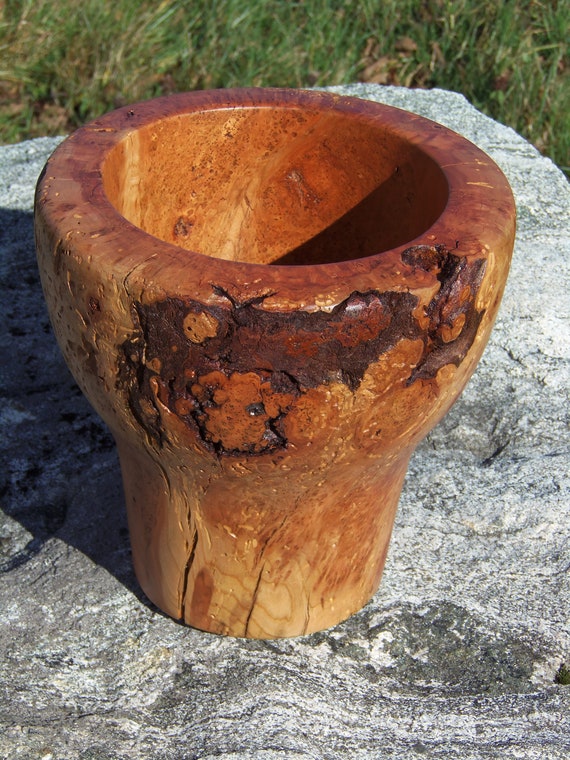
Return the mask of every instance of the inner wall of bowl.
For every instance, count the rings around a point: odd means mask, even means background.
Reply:
[[[441,169],[427,154],[376,122],[342,112],[271,106],[213,110],[173,116],[132,132],[111,150],[102,167],[104,189],[112,205],[129,221],[149,234],[183,248],[222,259],[254,263],[300,265],[341,261],[373,255],[410,241],[429,228],[445,209],[449,186]]]

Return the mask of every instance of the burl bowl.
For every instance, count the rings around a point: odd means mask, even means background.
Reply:
[[[474,369],[489,336],[507,276],[515,229],[515,207],[507,180],[489,157],[456,133],[416,115],[368,101],[315,92],[247,89],[179,94],[122,108],[78,130],[60,145],[46,165],[37,186],[35,219],[38,257],[46,299],[60,347],[80,387],[114,434],[120,456],[136,574],[146,595],[166,613],[199,629],[236,636],[270,638],[303,634],[332,626],[363,606],[378,587],[410,452],[453,404]]]

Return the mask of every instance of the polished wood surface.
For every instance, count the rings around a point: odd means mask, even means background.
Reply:
[[[80,386],[114,433],[120,454],[136,572],[148,597],[169,614],[201,629],[230,635],[268,638],[303,634],[333,625],[364,605],[379,584],[407,461],[415,446],[448,410],[472,373],[487,341],[507,276],[515,229],[515,209],[508,183],[494,163],[477,148],[445,128],[414,115],[374,103],[322,93],[278,90],[224,90],[171,96],[121,109],[78,130],[57,149],[37,183],[36,238],[44,291],[59,344]]]

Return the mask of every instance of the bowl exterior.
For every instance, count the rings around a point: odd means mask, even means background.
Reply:
[[[168,614],[205,630],[238,636],[271,637],[297,635],[328,627],[360,608],[376,590],[381,576],[403,478],[412,449],[450,408],[475,368],[489,336],[507,276],[515,229],[514,201],[504,176],[487,156],[454,133],[414,115],[372,103],[327,94],[272,90],[242,90],[184,94],[122,109],[79,130],[64,142],[47,164],[37,187],[35,219],[38,258],[46,300],[58,341],[77,382],[115,435],[121,460],[136,572],[147,595]],[[192,110],[227,109],[231,106],[340,109],[358,119],[381,123],[424,148],[445,172],[450,196],[442,217],[416,240],[366,258],[311,266],[273,266],[221,260],[177,248],[134,227],[111,206],[102,187],[101,166],[111,147],[145,124]]]

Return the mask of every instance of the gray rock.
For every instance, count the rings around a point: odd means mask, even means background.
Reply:
[[[570,666],[570,511],[568,414],[570,339],[570,190],[562,173],[512,130],[484,117],[456,93],[355,85],[338,89],[422,113],[466,135],[498,161],[511,183],[518,203],[519,229],[511,276],[492,338],[480,366],[459,402],[416,452],[409,469],[381,588],[367,608],[332,630],[298,639],[268,642],[219,638],[180,626],[157,611],[143,596],[131,570],[118,464],[112,438],[79,393],[61,359],[50,330],[36,271],[32,230],[33,189],[38,173],[59,139],[40,139],[0,149],[0,216],[2,297],[0,391],[1,448],[0,577],[0,755],[7,758],[86,759],[295,758],[564,758],[570,751],[570,688],[555,681],[562,662]]]

